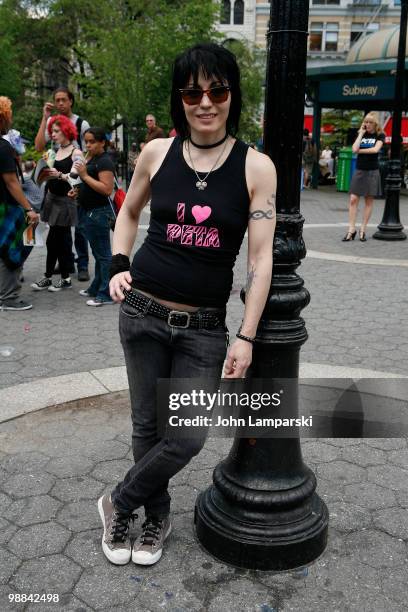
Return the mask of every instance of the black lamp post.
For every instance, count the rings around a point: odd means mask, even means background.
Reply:
[[[195,518],[197,536],[204,547],[219,559],[244,568],[270,570],[283,570],[299,567],[316,559],[325,549],[327,537],[328,515],[326,506],[315,492],[316,480],[312,471],[303,463],[299,439],[244,439],[235,440],[228,457],[215,468],[212,485],[197,500]],[[278,180],[277,203],[277,227],[274,248],[274,268],[271,292],[257,331],[252,372],[253,378],[298,378],[299,350],[308,337],[300,312],[309,302],[310,296],[296,270],[306,252],[302,236],[303,219],[299,211],[308,21],[309,0],[274,0],[271,4],[270,30],[268,34],[269,49],[265,117],[265,150],[272,158],[277,168]],[[297,405],[290,408],[296,412]]]
[[[388,165],[388,173],[385,184],[386,200],[382,220],[378,227],[378,231],[373,234],[373,238],[381,240],[403,240],[407,237],[403,231],[403,226],[400,221],[399,208],[399,204],[401,180],[401,162],[400,158],[401,134],[401,116],[404,105],[403,95],[405,75],[406,40],[407,30],[408,0],[401,0],[401,7],[400,28],[395,86],[392,132],[391,155]]]

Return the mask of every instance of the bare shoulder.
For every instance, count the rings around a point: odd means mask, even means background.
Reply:
[[[137,165],[141,164],[148,172],[151,178],[156,174],[172,144],[174,141],[174,137],[169,138],[158,138],[151,141],[145,145],[139,157]]]
[[[260,189],[265,190],[276,189],[276,171],[275,166],[270,157],[263,153],[257,151],[250,147],[248,150],[246,162],[246,177],[249,190],[251,194]]]

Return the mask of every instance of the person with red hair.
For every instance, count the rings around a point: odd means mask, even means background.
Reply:
[[[47,250],[46,269],[44,277],[30,286],[35,290],[40,291],[46,289],[52,292],[57,292],[71,287],[70,271],[71,263],[71,227],[76,225],[78,221],[76,202],[67,195],[71,188],[68,180],[74,159],[83,158],[82,153],[74,144],[77,138],[77,129],[65,115],[55,115],[49,121],[48,128],[52,141],[58,146],[53,167],[44,171],[45,178],[48,182],[48,189],[40,219],[49,224],[50,228],[47,240]],[[51,279],[57,260],[60,268],[61,279],[53,285]]]

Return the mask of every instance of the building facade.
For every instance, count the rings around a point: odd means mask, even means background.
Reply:
[[[400,17],[400,0],[332,0],[310,0],[309,15],[308,66],[314,67],[343,62],[352,44],[364,33],[371,33],[383,28],[398,24]],[[261,47],[265,48],[270,10],[270,2],[262,0],[220,0],[221,11],[218,29],[225,35],[225,39],[234,39],[243,40]]]

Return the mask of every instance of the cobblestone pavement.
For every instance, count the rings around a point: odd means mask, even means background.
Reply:
[[[320,260],[307,258],[298,269],[312,297],[311,305],[303,311],[310,337],[300,353],[302,361],[379,369],[402,374],[407,374],[408,340],[408,310],[406,302],[406,288],[408,284],[408,268],[388,267]],[[124,365],[117,329],[118,305],[96,309],[88,307],[78,291],[87,285],[74,280],[74,289],[56,294],[45,292],[32,292],[29,287],[30,283],[41,276],[45,260],[45,249],[34,249],[25,266],[24,293],[30,297],[34,305],[33,310],[22,313],[0,312],[1,346],[11,346],[12,354],[5,356],[0,355],[0,388],[10,386],[40,378]],[[322,227],[317,229],[305,227],[304,235],[307,248],[314,251],[408,260],[408,241],[393,243],[370,240],[366,242],[342,243],[340,239],[344,234],[345,228]],[[302,193],[302,212],[307,224],[344,223],[347,219],[347,196],[333,191],[310,191]],[[246,277],[246,256],[243,248],[236,264],[234,286],[228,308],[228,322],[231,330],[236,330],[242,317],[242,305],[238,295]],[[376,201],[372,223],[379,223],[382,214],[383,201]],[[408,225],[408,199],[402,198],[401,217]],[[137,244],[144,239],[145,231],[141,229]],[[146,212],[141,220],[144,225],[149,221]]]
[[[324,440],[303,440],[304,460],[317,473],[319,493],[330,509],[330,529],[328,546],[322,557],[305,571],[279,574],[238,570],[220,563],[205,553],[195,541],[192,522],[194,503],[198,492],[209,486],[213,466],[228,452],[230,440],[209,439],[204,449],[171,483],[174,529],[161,560],[156,566],[146,568],[130,564],[125,567],[113,567],[104,557],[100,547],[101,527],[95,501],[101,494],[110,490],[131,464],[130,437],[127,391],[91,400],[83,400],[37,412],[0,425],[0,581],[0,610],[67,610],[79,612],[98,610],[125,612],[233,612],[402,612],[406,610],[406,572],[408,552],[408,449],[406,439]],[[9,604],[9,595],[15,593],[59,594],[59,604]]]

